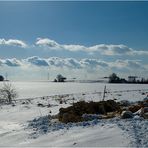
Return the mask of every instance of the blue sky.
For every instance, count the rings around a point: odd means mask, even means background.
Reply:
[[[55,67],[61,68],[65,71],[65,69],[70,68],[67,64],[67,58],[73,58],[76,63],[70,61],[72,70],[80,69],[85,73],[86,71],[90,77],[95,78],[99,75],[99,70],[105,67],[97,63],[102,61],[108,65],[104,70],[107,74],[114,71],[123,75],[135,74],[139,75],[136,69],[141,69],[142,75],[146,76],[148,59],[148,18],[148,2],[118,2],[77,2],[47,2],[49,1],[43,2],[40,1],[36,2],[2,2],[1,0],[0,5],[0,64],[0,68],[3,73],[16,69],[17,72],[24,70],[23,66],[29,64],[37,66],[39,72],[47,66],[54,68],[50,65],[51,57],[56,57],[61,58],[66,61],[61,67],[54,64]],[[96,72],[93,77],[90,73],[96,63]],[[27,61],[29,57],[33,57],[31,61]],[[84,59],[90,59],[88,61],[84,63]],[[68,74],[70,70],[63,73]],[[44,61],[41,66],[41,59]],[[15,64],[17,59],[19,64]],[[29,68],[27,70],[29,74]],[[132,71],[128,70],[132,68]],[[9,65],[7,60],[9,60]],[[16,58],[14,61],[13,58]]]

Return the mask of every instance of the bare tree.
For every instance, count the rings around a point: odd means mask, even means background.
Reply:
[[[9,82],[5,83],[7,82],[4,82],[2,88],[0,88],[0,99],[4,100],[9,103],[12,103],[12,100],[18,96],[18,94],[16,90],[13,85]]]

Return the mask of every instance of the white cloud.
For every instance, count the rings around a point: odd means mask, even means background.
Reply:
[[[59,49],[60,47],[60,45],[56,42],[53,40],[46,38],[37,38],[36,45],[42,46],[46,46],[50,48]]]
[[[136,60],[116,60],[115,62],[111,62],[110,65],[111,67],[116,68],[122,69],[135,70],[140,70],[145,69],[145,65],[143,65],[140,61]]]
[[[85,51],[86,50],[87,52],[87,47],[80,45],[72,45],[64,44],[60,44],[53,40],[46,38],[37,38],[37,40],[35,44],[41,47],[46,47],[50,49],[61,50],[76,51]]]
[[[108,63],[106,62],[95,59],[82,59],[80,62],[82,65],[86,67],[87,66],[92,67],[93,68],[99,66],[108,68],[106,67],[108,67]]]
[[[148,55],[148,51],[138,50],[140,51],[133,50],[133,54],[136,55]]]
[[[63,58],[55,57],[51,57],[47,59],[47,60],[49,64],[49,66],[61,67],[76,68],[81,68],[81,65],[79,61],[73,58]]]
[[[52,58],[48,58],[48,61],[51,68],[51,66],[60,67],[64,67],[65,65],[65,59],[64,59],[57,57],[50,57]]]
[[[87,47],[80,45],[61,45],[62,48],[66,50],[73,51],[87,51]]]
[[[76,68],[77,69],[82,68],[81,62],[73,58],[66,58],[65,60],[65,64],[67,67]]]
[[[92,46],[87,47],[87,46],[82,45],[78,45],[70,44],[71,45],[65,44],[60,44],[53,40],[46,38],[38,38],[36,44],[37,46],[38,44],[41,48],[42,46],[50,49],[62,50],[75,51],[75,52],[78,51],[82,51],[90,53],[97,52],[98,52],[103,55],[113,56],[116,55],[132,55],[130,56],[137,55],[148,55],[148,51],[139,50],[135,50],[125,45],[121,44],[117,45],[109,44],[110,45],[106,44],[100,44]]]
[[[20,61],[15,58],[11,59],[7,59],[1,60],[0,61],[1,64],[0,65],[5,65],[12,67],[22,66],[22,65],[21,61]]]
[[[128,55],[132,55],[133,53],[133,49],[130,48],[126,46],[121,44],[122,45],[113,45],[99,44],[101,45],[96,45],[88,48],[93,51],[99,51],[101,54],[106,55],[121,55],[125,54]]]
[[[27,46],[27,45],[24,41],[15,39],[11,39],[7,40],[3,39],[0,39],[0,45],[4,45],[13,46],[18,46],[24,48],[28,47]]]
[[[49,65],[46,60],[42,58],[42,59],[36,56],[32,56],[34,57],[29,57],[29,58],[22,60],[30,64],[38,66],[49,66]]]

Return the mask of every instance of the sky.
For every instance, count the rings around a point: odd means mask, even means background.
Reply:
[[[5,2],[0,0],[0,74],[3,75],[8,74],[9,79],[14,80],[46,80],[48,72],[51,80],[59,73],[64,75],[69,78],[75,77],[79,79],[97,79],[101,77],[107,76],[113,72],[115,72],[121,76],[126,77],[129,75],[136,75],[147,78],[148,66],[148,20],[148,2],[117,1],[110,1],[102,2],[97,1],[93,2],[83,1],[80,2],[76,1],[60,1],[56,2],[46,1],[43,2],[39,1],[34,2],[28,1],[24,2],[18,1],[14,2],[10,1]]]

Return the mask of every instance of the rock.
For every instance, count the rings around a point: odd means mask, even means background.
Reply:
[[[143,99],[144,102],[148,102],[148,96]]]
[[[29,102],[27,101],[23,101],[22,104],[29,104]]]
[[[73,145],[76,145],[78,143],[74,142]]]
[[[40,107],[45,107],[45,105],[41,103],[38,103],[37,106]]]
[[[59,104],[63,104],[63,100],[61,98],[59,101]]]
[[[148,119],[148,113],[144,113],[143,115],[144,119]]]
[[[51,104],[48,104],[47,106],[48,108],[51,107]]]
[[[141,109],[141,116],[145,118],[146,119],[148,119],[148,107],[145,107]]]
[[[13,103],[12,105],[13,107],[17,105]]]
[[[143,102],[143,107],[148,107],[148,102]]]
[[[148,97],[144,98],[142,102],[141,101],[141,106],[144,107],[148,107]]]
[[[133,118],[134,116],[134,114],[130,111],[123,111],[121,115],[121,118],[124,119],[129,118]]]

